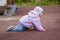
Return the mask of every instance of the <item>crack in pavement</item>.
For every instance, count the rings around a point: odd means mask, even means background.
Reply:
[[[19,17],[7,17],[5,18],[0,18],[0,21],[6,21],[17,20],[21,18]]]

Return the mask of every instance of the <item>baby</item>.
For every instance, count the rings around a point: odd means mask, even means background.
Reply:
[[[37,29],[35,30],[42,31],[46,31],[42,26],[40,20],[40,18],[43,14],[43,9],[40,7],[38,6],[36,7],[32,10],[29,12],[28,13],[28,14],[22,17],[21,18],[19,21],[18,25],[16,26],[11,26],[6,30],[9,31],[22,31],[26,29],[32,28],[33,27]]]

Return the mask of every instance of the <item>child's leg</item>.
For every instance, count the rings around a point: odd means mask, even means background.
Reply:
[[[7,31],[21,31],[26,29],[26,27],[22,24],[19,22],[17,26],[9,26],[11,27],[7,28]]]
[[[20,31],[28,29],[29,28],[26,28],[23,24],[19,22],[17,26],[11,26],[6,30],[9,31]]]
[[[13,31],[21,31],[25,29],[25,26],[24,25],[20,23],[20,24],[12,28]]]

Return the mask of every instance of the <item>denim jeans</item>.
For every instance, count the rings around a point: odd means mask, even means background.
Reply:
[[[23,24],[19,22],[18,25],[12,28],[13,31],[22,31],[27,28],[23,25]]]

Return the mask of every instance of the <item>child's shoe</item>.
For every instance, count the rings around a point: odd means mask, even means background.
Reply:
[[[14,31],[11,29],[15,26],[12,26],[8,27],[6,31],[8,32],[9,31]]]

